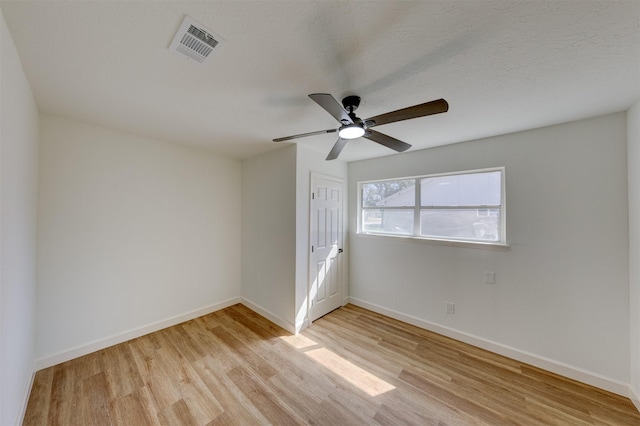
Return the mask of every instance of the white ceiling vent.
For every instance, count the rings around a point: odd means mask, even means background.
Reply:
[[[220,36],[207,29],[189,16],[185,16],[183,21],[174,38],[169,47],[169,49],[177,52],[200,63],[202,63],[210,57],[215,49],[219,49],[224,41]]]

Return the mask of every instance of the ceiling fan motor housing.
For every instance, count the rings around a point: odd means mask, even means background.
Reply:
[[[360,97],[355,95],[351,95],[346,97],[342,99],[342,104],[345,110],[352,112],[356,110],[359,106],[361,101]]]
[[[348,111],[348,114],[353,124],[350,123],[345,120],[342,120],[343,126],[341,129],[345,127],[352,127],[354,123],[359,127],[363,128],[364,126],[361,119],[355,115],[355,111],[358,107],[361,101],[361,97],[354,95],[345,97],[342,101],[342,104],[345,110]]]

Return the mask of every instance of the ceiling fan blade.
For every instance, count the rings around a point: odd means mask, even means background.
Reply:
[[[368,127],[376,126],[395,122],[410,119],[446,112],[448,111],[448,104],[446,100],[442,99],[436,100],[406,108],[383,114],[365,120],[365,122],[373,121],[373,124],[369,124]]]
[[[337,132],[337,129],[327,129],[329,130],[325,130],[312,132],[301,134],[289,136],[275,139],[273,139],[273,142],[280,142],[293,139],[310,136],[322,134],[331,133]]]
[[[368,130],[363,137],[385,146],[398,152],[402,152],[405,151],[411,147],[411,145],[389,136],[373,130]]]
[[[330,114],[338,121],[343,125],[345,120],[349,124],[353,124],[353,120],[349,116],[346,110],[342,106],[332,95],[323,93],[309,94],[308,96],[324,109]]]
[[[346,144],[348,140],[346,139],[339,138],[331,150],[326,158],[326,160],[333,160],[337,158],[342,150]]]

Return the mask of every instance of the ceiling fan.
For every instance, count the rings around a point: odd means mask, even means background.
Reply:
[[[448,111],[448,104],[444,99],[440,99],[386,113],[363,120],[356,116],[354,111],[359,107],[361,97],[353,95],[345,97],[341,106],[332,95],[324,93],[317,93],[308,95],[313,100],[330,114],[341,124],[340,128],[317,131],[274,139],[274,143],[293,139],[321,134],[338,132],[339,138],[327,156],[326,160],[332,160],[337,158],[344,147],[349,140],[363,137],[377,143],[399,152],[409,149],[412,145],[371,129],[376,126],[446,112]]]

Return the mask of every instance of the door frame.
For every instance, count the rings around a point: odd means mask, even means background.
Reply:
[[[317,179],[329,180],[340,184],[342,189],[341,200],[341,215],[340,219],[341,229],[341,238],[340,245],[344,250],[345,244],[345,195],[346,191],[345,184],[345,179],[340,177],[334,176],[312,171],[310,174],[309,184],[308,209],[309,213],[308,220],[308,239],[307,279],[307,290],[306,294],[307,300],[307,326],[312,325],[311,315],[312,297],[311,299],[312,279],[312,252],[311,248],[312,244],[312,215],[314,196],[314,185]],[[340,282],[339,295],[342,307],[344,306],[345,296],[345,282],[343,274],[344,268],[343,262],[344,252],[338,257],[338,262]]]

